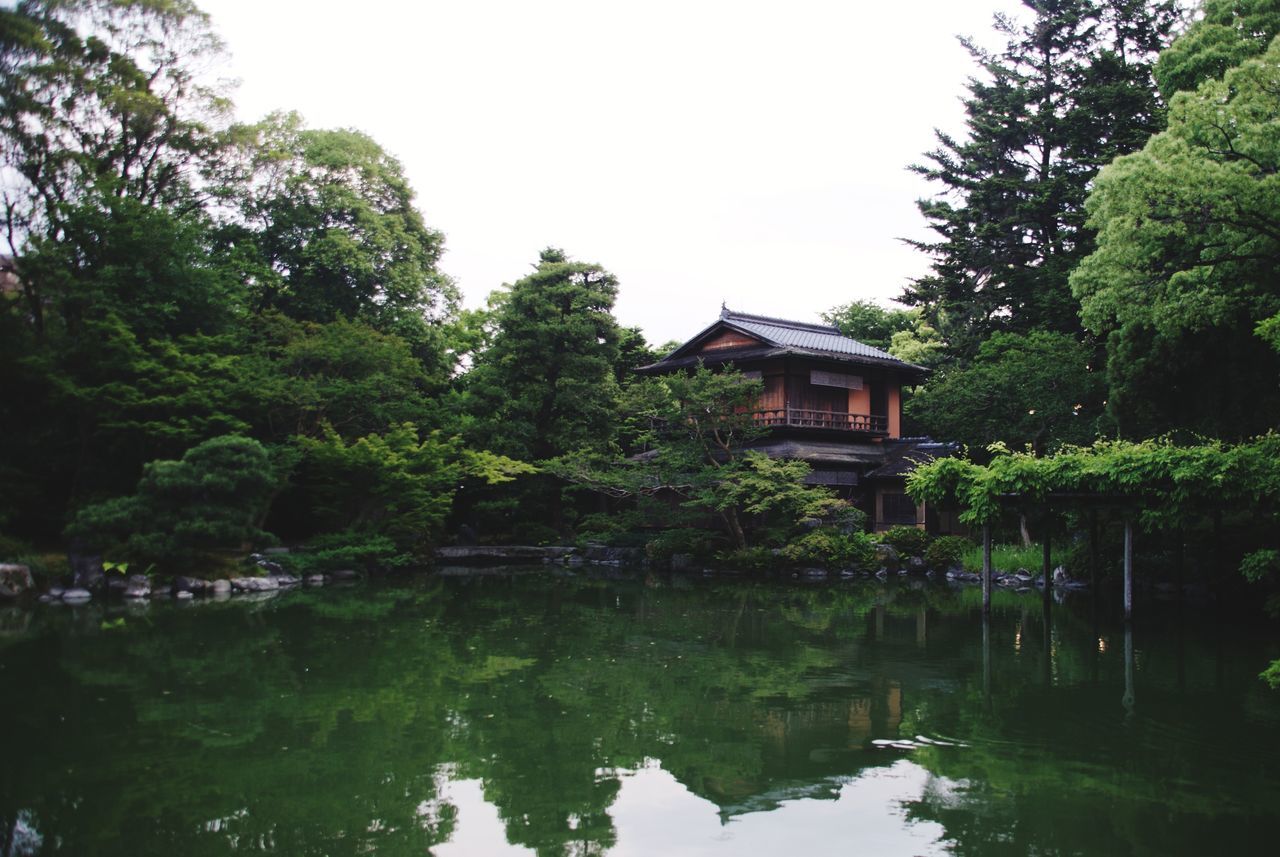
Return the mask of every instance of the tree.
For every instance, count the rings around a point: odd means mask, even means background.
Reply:
[[[220,147],[220,131],[229,113],[229,102],[217,88],[201,83],[195,71],[199,64],[221,52],[221,44],[209,28],[208,17],[187,0],[23,0],[11,9],[0,9],[0,154],[6,171],[3,194],[6,236],[10,252],[21,261],[32,239],[62,239],[65,217],[89,196],[129,198],[144,206],[160,206],[186,213],[198,207],[198,174],[204,162]],[[44,302],[39,280],[20,271],[27,307],[38,331],[42,326]]]
[[[1101,432],[1105,393],[1104,375],[1090,366],[1091,350],[1064,333],[1035,332],[1028,334],[997,333],[985,342],[969,366],[948,368],[908,402],[908,414],[927,431],[968,445],[978,456],[992,442],[1002,442],[1014,448],[1030,447],[1037,455],[1066,443],[1083,444],[1092,442]]]
[[[430,562],[430,549],[437,544],[459,482],[466,476],[477,476],[492,484],[509,481],[517,475],[533,472],[533,467],[491,453],[464,449],[457,437],[447,438],[436,432],[422,437],[411,423],[403,423],[382,434],[371,434],[349,443],[330,427],[325,425],[319,438],[300,438],[303,460],[304,479],[309,480],[314,514],[330,534],[321,544],[338,546],[337,554],[330,550],[326,559],[348,559],[353,551],[381,564],[401,565],[411,562]]]
[[[1221,79],[1227,70],[1263,53],[1280,30],[1280,4],[1273,0],[1204,0],[1201,9],[1202,15],[1160,55],[1153,71],[1166,101],[1182,90],[1195,90],[1202,82]]]
[[[1085,226],[1084,200],[1092,178],[1113,156],[1136,150],[1162,123],[1162,108],[1151,77],[1151,65],[1175,21],[1174,3],[1127,0],[1026,0],[1035,17],[1025,26],[997,16],[995,29],[1008,40],[1003,52],[993,54],[964,42],[985,75],[968,82],[966,139],[937,132],[939,144],[914,171],[941,186],[941,194],[918,204],[938,240],[909,243],[933,257],[932,273],[910,283],[901,301],[923,309],[927,323],[939,331],[954,355],[967,360],[992,332],[1079,331],[1078,308],[1066,281],[1070,270],[1091,250],[1092,234]]]
[[[714,372],[701,365],[694,372],[647,379],[629,389],[623,411],[639,428],[640,441],[650,452],[629,458],[583,454],[564,456],[549,466],[556,475],[617,498],[651,497],[662,491],[680,498],[682,508],[697,515],[712,515],[721,521],[732,546],[740,551],[759,541],[778,545],[804,518],[818,518],[844,509],[847,505],[824,488],[804,483],[810,470],[806,462],[774,459],[745,447],[768,432],[751,418],[752,405],[759,399],[761,384],[731,370]],[[687,528],[691,520],[687,514],[681,523]]]
[[[513,284],[496,312],[496,332],[489,348],[477,356],[475,366],[465,380],[482,446],[525,460],[542,460],[579,449],[605,450],[610,443],[617,388],[615,377],[620,331],[611,311],[617,294],[617,279],[598,265],[570,261],[561,249],[545,249],[534,272]]]
[[[1082,303],[1082,318],[1090,330],[1107,337],[1112,406],[1126,435],[1137,436],[1182,427],[1222,438],[1242,438],[1280,423],[1280,358],[1254,330],[1280,311],[1280,297],[1275,287],[1280,270],[1280,148],[1273,131],[1280,108],[1280,45],[1273,44],[1265,54],[1174,98],[1167,131],[1153,137],[1140,152],[1119,159],[1103,171],[1089,200],[1090,224],[1099,231],[1098,247],[1072,276],[1072,287]]]
[[[85,507],[76,517],[68,532],[100,549],[119,550],[126,558],[162,564],[173,571],[178,564],[198,561],[211,552],[240,549],[244,543],[268,538],[257,526],[263,506],[277,479],[266,450],[255,440],[229,435],[211,439],[189,449],[179,460],[158,460],[148,464],[134,494]]]
[[[915,329],[919,310],[889,309],[867,300],[858,300],[836,307],[821,315],[825,322],[838,328],[842,333],[867,345],[887,351],[895,334]]]
[[[251,286],[250,305],[254,312],[274,310],[301,321],[326,322],[338,319],[357,321],[407,340],[434,372],[445,377],[453,367],[447,365],[441,327],[457,313],[458,294],[453,282],[436,268],[443,249],[443,235],[425,225],[400,163],[366,135],[355,130],[307,130],[298,114],[274,114],[255,126],[238,129],[234,167],[222,176],[221,195],[236,211],[223,236],[226,252],[240,263]]]

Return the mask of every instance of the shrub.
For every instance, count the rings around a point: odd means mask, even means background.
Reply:
[[[932,537],[922,529],[911,526],[895,526],[882,533],[881,540],[895,548],[901,556],[924,556]]]
[[[209,552],[239,548],[248,542],[270,539],[255,524],[277,480],[267,450],[255,440],[237,436],[216,437],[189,449],[179,461],[159,460],[148,463],[133,495],[113,499],[82,508],[68,529],[68,534],[104,551],[114,551],[129,560],[172,566],[195,561]]]
[[[777,564],[778,560],[769,548],[761,547],[754,547],[719,553],[716,558],[719,564],[726,568],[745,571],[765,571]]]
[[[340,569],[373,570],[386,570],[403,567],[412,563],[413,557],[400,549],[392,539],[385,536],[349,531],[322,535],[308,542],[304,551],[283,556],[278,558],[293,571],[300,574],[307,574],[336,571]]]
[[[927,548],[924,555],[924,561],[929,568],[940,570],[947,570],[962,564],[963,558],[972,546],[969,539],[958,536],[945,536],[934,539]]]
[[[699,558],[711,556],[715,535],[709,531],[697,528],[688,527],[666,530],[645,544],[646,556],[652,561],[659,563],[668,563],[674,554],[689,554]]]
[[[795,540],[783,548],[781,554],[786,561],[795,564],[806,564],[839,567],[869,567],[875,560],[875,546],[871,538],[862,532],[842,533],[828,529],[818,529]]]

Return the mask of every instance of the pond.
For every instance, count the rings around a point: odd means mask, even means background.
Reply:
[[[0,854],[221,855],[755,854],[1002,855],[1271,853],[1280,818],[1280,700],[1256,676],[1278,652],[1273,628],[1172,603],[1142,603],[1131,634],[1117,621],[1118,607],[1079,595],[1046,609],[1038,593],[997,592],[991,621],[982,622],[978,589],[869,580],[819,584],[527,570],[433,576],[403,583],[296,591],[261,600],[10,610],[0,614],[0,759]]]

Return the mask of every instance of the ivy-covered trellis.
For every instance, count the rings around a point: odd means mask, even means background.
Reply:
[[[1280,572],[1280,434],[1273,432],[1235,445],[1209,440],[1192,445],[1179,444],[1168,438],[1141,441],[1101,440],[1088,447],[1071,447],[1043,458],[997,445],[990,463],[982,466],[964,458],[943,458],[919,466],[908,479],[907,490],[916,501],[955,506],[963,523],[983,529],[986,546],[990,544],[990,527],[1007,509],[1035,505],[1049,506],[1069,500],[1086,504],[1115,503],[1126,510],[1125,609],[1127,619],[1132,610],[1132,527],[1135,522],[1149,528],[1174,526],[1219,509],[1249,510],[1265,525],[1265,546],[1245,554],[1240,571],[1253,582]],[[989,609],[990,571],[989,548],[984,563],[984,609]]]

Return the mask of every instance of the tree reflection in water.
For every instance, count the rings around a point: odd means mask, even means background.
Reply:
[[[1248,851],[1277,821],[1277,700],[1255,677],[1274,653],[1239,622],[1225,629],[1164,624],[1153,607],[1127,640],[1122,626],[1095,619],[1088,603],[1043,611],[1038,596],[998,592],[991,622],[981,621],[979,591],[860,583],[809,587],[621,575],[564,577],[538,573],[443,578],[407,586],[295,592],[256,604],[155,605],[118,626],[99,607],[39,611],[0,643],[0,675],[9,701],[0,712],[0,733],[11,737],[0,775],[0,853],[193,854],[264,851],[295,854],[460,853],[494,837],[540,854],[642,853],[648,845],[677,843],[692,853],[740,853],[789,840],[811,850],[875,850],[879,853],[1060,854],[1157,850],[1170,854]]]

